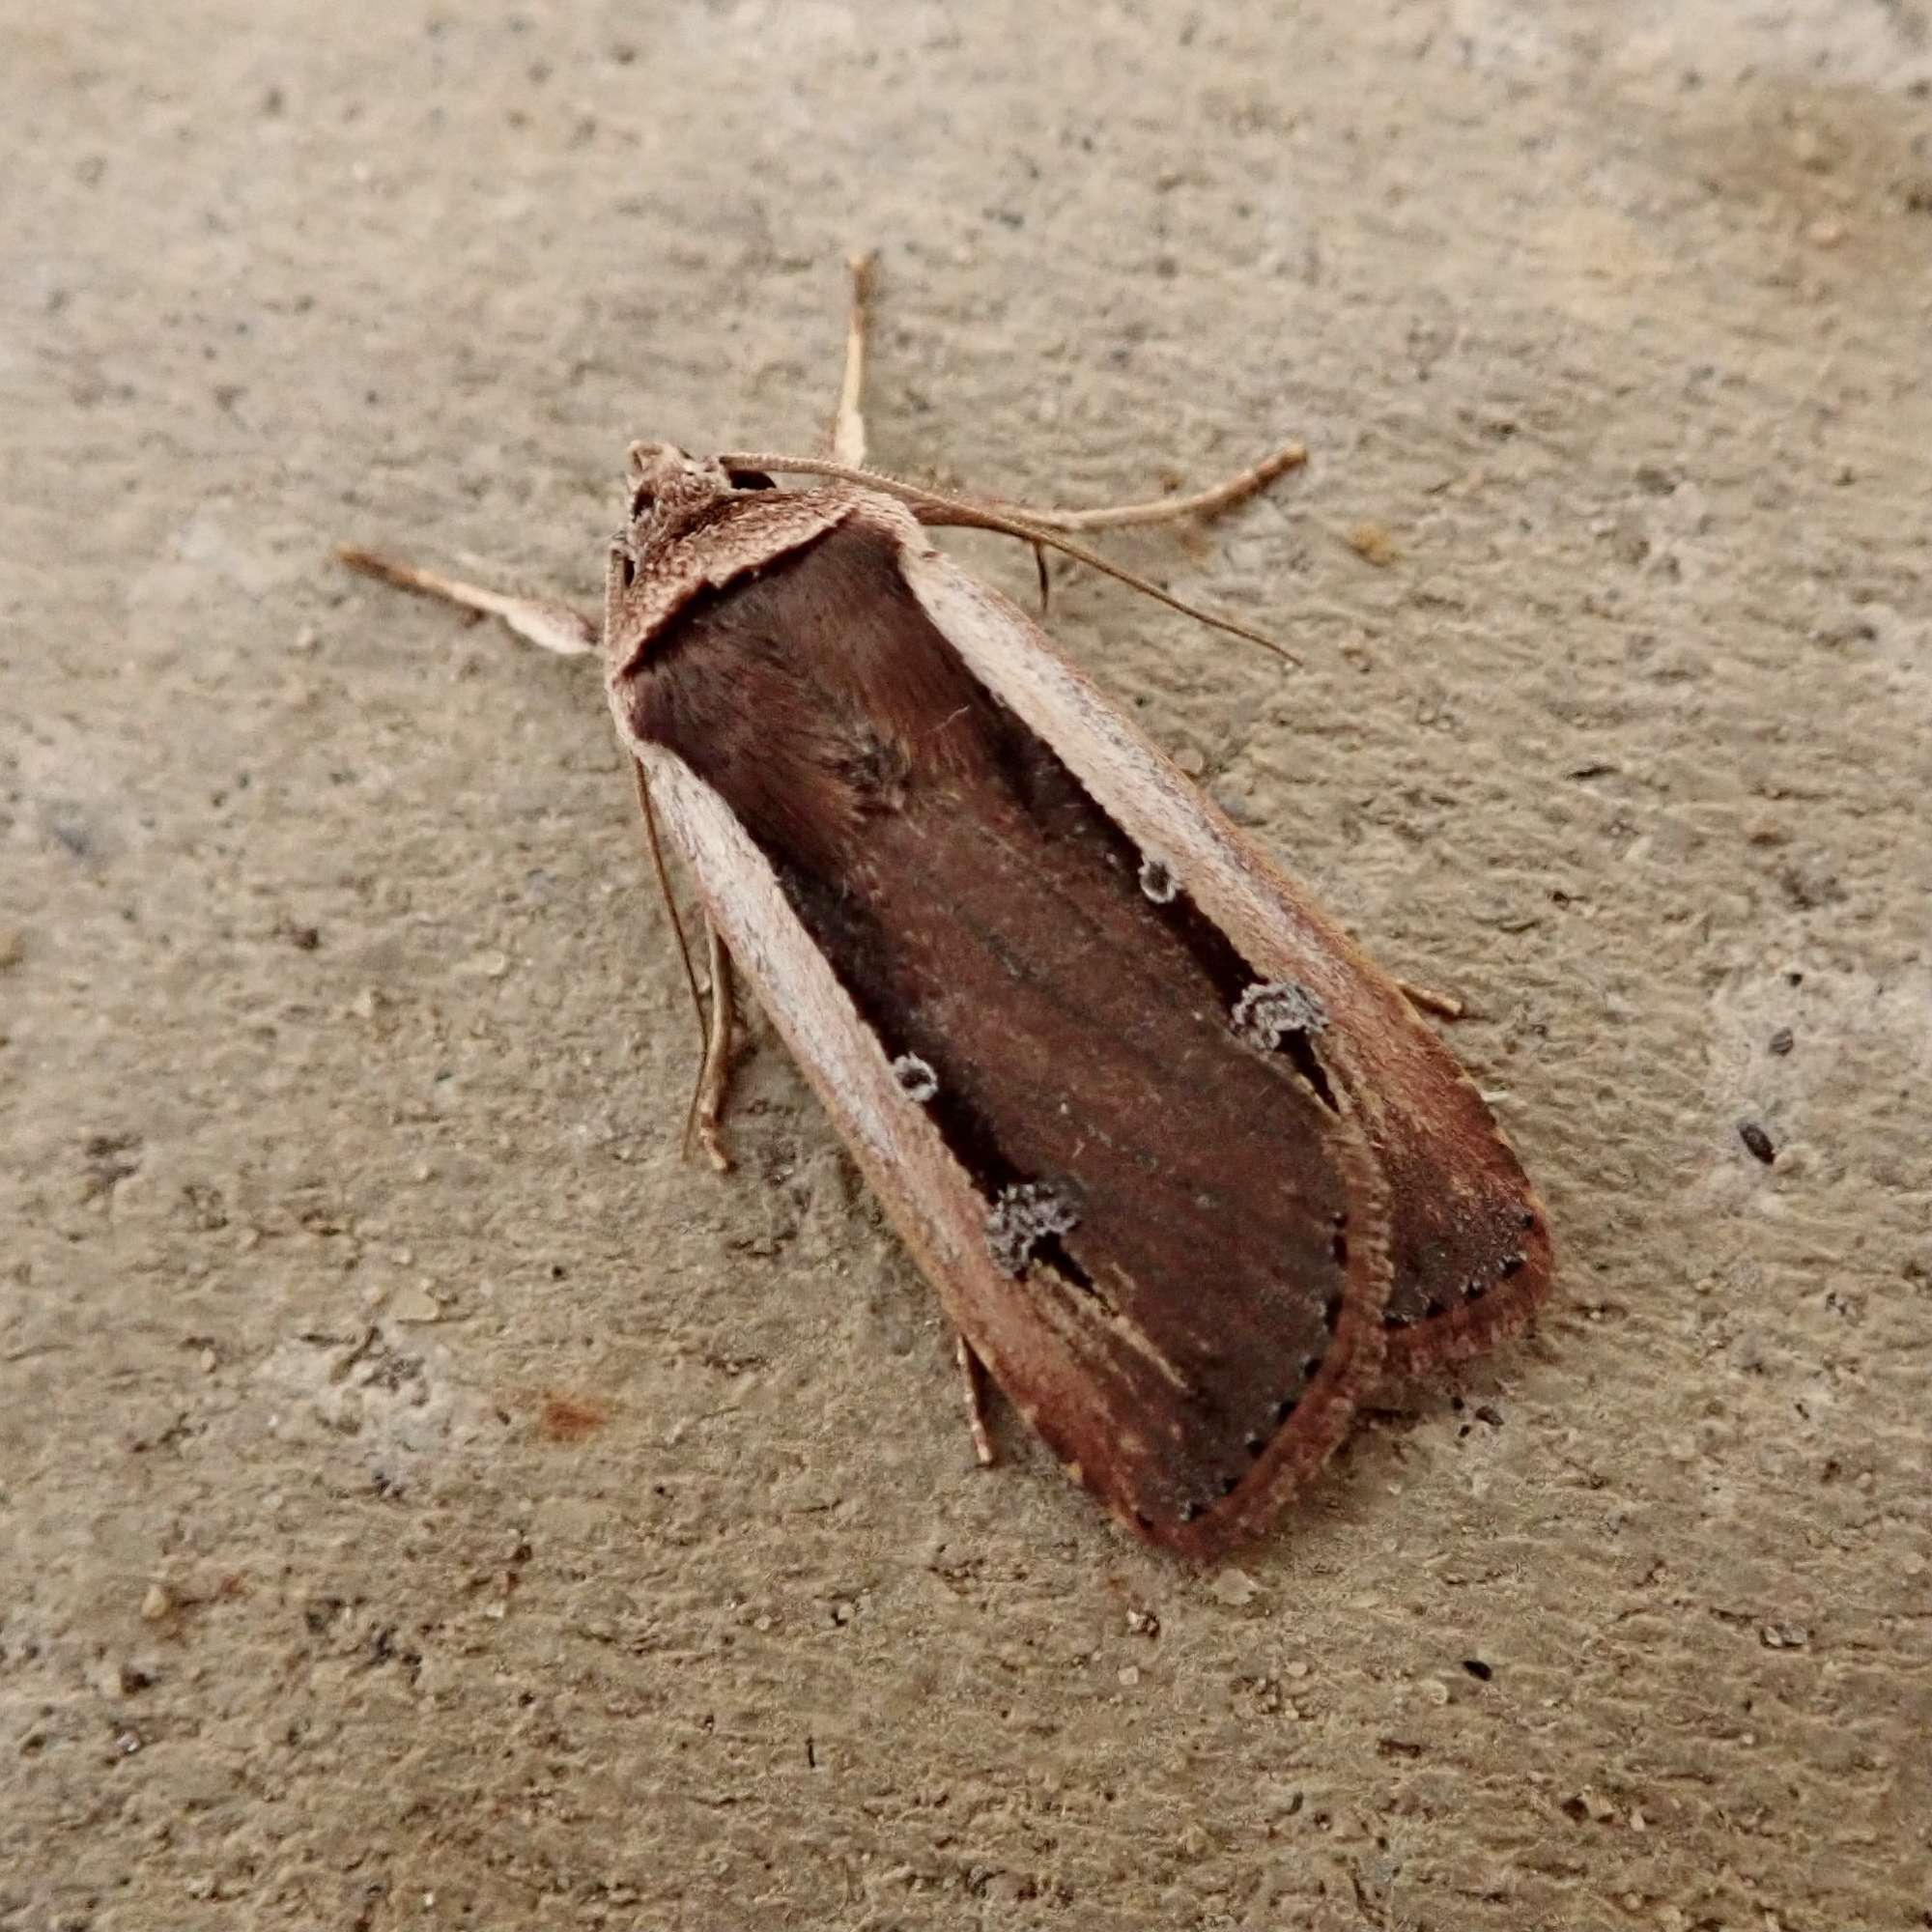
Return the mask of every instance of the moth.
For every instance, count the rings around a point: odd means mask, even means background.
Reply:
[[[997,528],[1117,571],[1068,533],[1223,510],[1301,458],[1295,446],[1212,490],[1108,511],[1033,512],[948,496],[867,470],[861,400],[869,278],[855,259],[846,364],[828,457],[693,456],[664,442],[632,445],[627,517],[609,549],[601,623],[561,603],[507,595],[354,549],[343,559],[389,582],[498,616],[539,645],[603,657],[607,696],[663,879],[660,829],[694,879],[709,937],[706,1044],[693,1120],[716,1160],[733,1040],[735,966],[809,1079],[956,1330],[976,1446],[991,1460],[980,1398],[986,1374],[1071,1473],[1147,1541],[1205,1560],[1264,1529],[1333,1451],[1378,1385],[1477,1351],[1525,1324],[1549,1285],[1552,1251],[1542,1207],[1488,1105],[1402,987],[1263,854],[1010,602],[950,560],[928,533],[947,525]]]

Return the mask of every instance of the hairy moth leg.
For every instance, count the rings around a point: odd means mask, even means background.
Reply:
[[[830,437],[830,453],[835,461],[857,469],[865,464],[867,440],[862,404],[869,302],[872,289],[875,255],[870,251],[849,255],[847,263],[850,279],[850,300],[843,374]]]
[[[351,546],[340,546],[336,554],[343,563],[392,586],[501,619],[519,637],[557,654],[571,656],[592,654],[599,646],[600,625],[562,600],[531,598],[500,592]],[[727,1171],[732,1163],[719,1124],[728,1089],[735,1026],[735,1006],[730,960],[720,936],[707,919],[709,1000],[699,1007],[705,1043],[691,1113],[692,1129],[716,1170]],[[639,789],[653,862],[683,953],[684,940],[656,840],[647,796]]]
[[[989,1468],[996,1461],[985,1411],[986,1377],[983,1365],[962,1332],[955,1336],[955,1356],[963,1379],[968,1426],[978,1464]]]
[[[729,1171],[733,1163],[720,1124],[728,1094],[736,1022],[735,989],[731,958],[721,933],[706,916],[708,993],[704,1053],[693,1104],[696,1134],[716,1171]]]
[[[1195,516],[1211,518],[1260,492],[1282,473],[1306,464],[1307,450],[1303,444],[1292,441],[1241,471],[1197,492],[1133,503],[1075,510],[1040,508],[1001,501],[994,506],[1037,527],[1065,531],[1084,531],[1153,525]]]
[[[1435,1014],[1446,1020],[1456,1021],[1467,1017],[1469,1009],[1464,1002],[1459,998],[1406,980],[1397,979],[1395,983],[1410,1004],[1420,1011]]]
[[[562,600],[532,598],[499,592],[351,546],[337,546],[336,556],[352,568],[392,586],[502,619],[517,636],[556,654],[570,656],[592,654],[599,648],[601,625]]]

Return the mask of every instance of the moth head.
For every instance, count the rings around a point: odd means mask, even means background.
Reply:
[[[628,515],[625,526],[612,540],[607,581],[607,623],[617,612],[649,554],[706,525],[719,504],[743,491],[774,489],[772,479],[760,472],[728,468],[714,457],[695,457],[672,443],[638,441],[629,446],[627,467]]]
[[[628,478],[631,525],[662,523],[681,510],[698,507],[719,497],[749,489],[774,489],[773,478],[758,471],[728,469],[713,457],[695,457],[670,442],[632,442],[628,452]]]

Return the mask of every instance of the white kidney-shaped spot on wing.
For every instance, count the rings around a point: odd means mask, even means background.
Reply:
[[[914,1101],[923,1103],[933,1098],[938,1093],[939,1085],[936,1073],[930,1065],[917,1055],[906,1053],[898,1056],[892,1064],[892,1071],[901,1091]]]
[[[987,1249],[996,1266],[1009,1275],[1019,1276],[1040,1240],[1069,1232],[1079,1224],[1079,1213],[1070,1201],[1051,1186],[1041,1182],[1026,1182],[1006,1186],[986,1212]]]

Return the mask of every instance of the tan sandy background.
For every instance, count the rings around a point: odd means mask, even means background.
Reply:
[[[1561,1928],[1781,1932],[1932,1925],[1932,1459],[1929,1455],[1932,677],[1926,540],[1932,318],[1932,18],[1922,4],[846,5],[11,4],[0,40],[0,1925],[75,1927]],[[1287,630],[1307,661],[1293,673],[1089,577],[1058,580],[1057,635],[1399,972],[1463,992],[1480,1015],[1454,1031],[1548,1196],[1563,1278],[1541,1336],[1450,1384],[1394,1398],[1266,1545],[1205,1577],[1131,1547],[1004,1416],[1005,1467],[972,1467],[943,1325],[789,1065],[767,1039],[744,1071],[733,1180],[677,1158],[694,1032],[593,677],[335,571],[343,536],[591,590],[628,437],[800,447],[819,434],[838,356],[841,250],[884,250],[873,446],[883,465],[1022,497],[1119,497],[1306,437],[1310,469],[1204,540],[1146,533],[1122,557]],[[966,554],[1023,592],[1030,562],[975,540]]]

